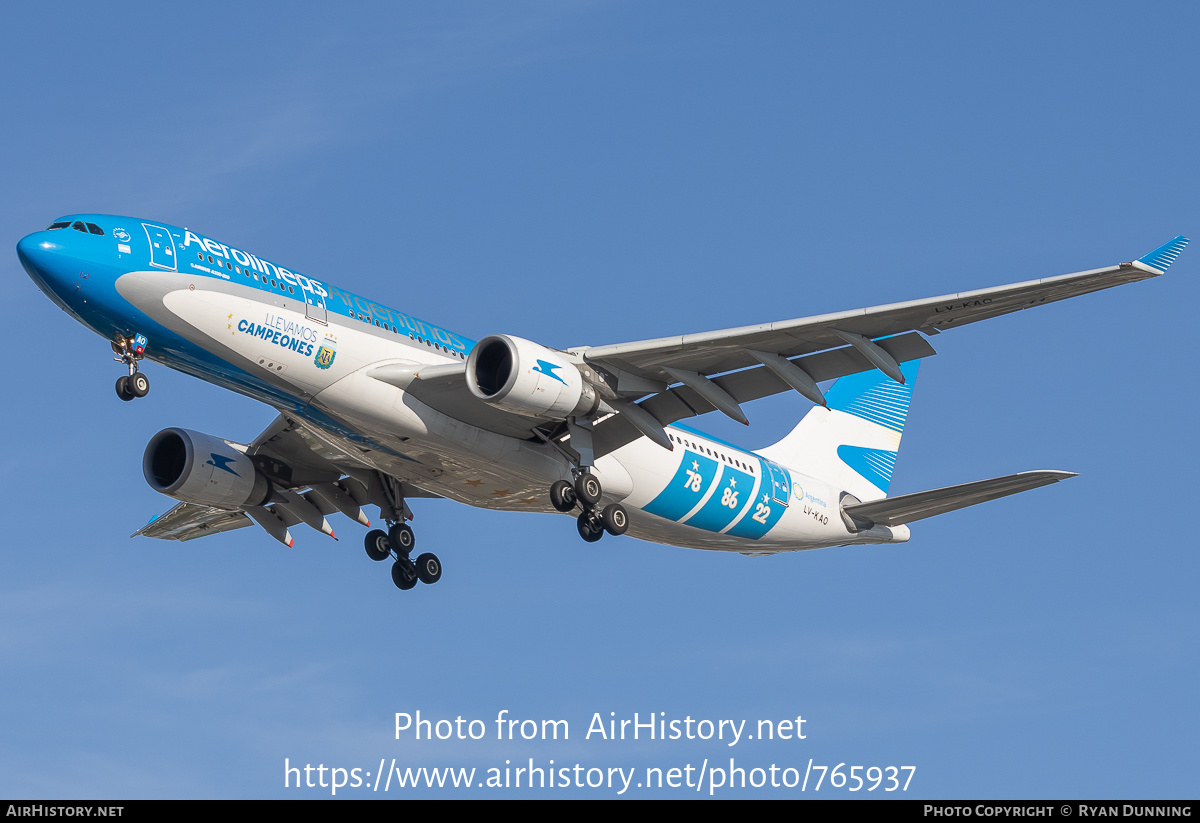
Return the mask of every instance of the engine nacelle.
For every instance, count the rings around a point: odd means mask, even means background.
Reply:
[[[147,446],[143,460],[143,472],[148,484],[157,491],[184,502],[222,508],[235,508],[246,505],[258,506],[268,502],[272,493],[271,483],[259,473],[251,460],[227,441],[198,432],[177,428],[168,428],[155,435]]]
[[[597,409],[599,401],[595,388],[584,381],[578,369],[560,353],[524,339],[506,335],[492,335],[478,342],[468,358],[466,372],[468,388],[478,399],[509,412],[548,419],[564,419],[570,416],[586,416]]]

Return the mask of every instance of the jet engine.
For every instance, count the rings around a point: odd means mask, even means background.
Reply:
[[[243,452],[228,441],[193,431],[177,428],[168,428],[155,435],[147,446],[143,460],[143,473],[149,485],[157,491],[184,502],[230,509],[246,506],[260,506],[268,502],[272,493],[271,483],[258,472],[254,464]]]
[[[584,381],[580,371],[561,353],[521,338],[505,335],[493,335],[482,340],[474,347],[467,361],[466,373],[468,388],[476,398],[506,411],[528,416],[551,419],[564,419],[570,416],[586,416],[595,411],[600,401],[594,386]]]

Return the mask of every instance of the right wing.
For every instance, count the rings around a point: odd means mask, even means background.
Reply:
[[[719,410],[742,423],[748,422],[740,404],[793,389],[816,403],[825,402],[818,383],[877,368],[899,382],[904,381],[898,364],[936,354],[924,336],[989,318],[1161,275],[1189,242],[1179,236],[1136,261],[1093,270],[950,295],[784,321],[680,336],[568,350],[582,371],[593,369],[602,377],[600,392],[606,404],[592,426],[593,454],[599,458],[644,435],[668,450],[672,447],[663,427],[678,420]],[[393,362],[371,366],[366,375],[402,389],[435,410],[476,427],[512,437],[565,440],[569,426],[561,422],[512,413],[480,401],[467,388],[465,362],[439,365]]]
[[[792,389],[821,404],[824,398],[815,383],[875,368],[903,383],[898,363],[931,355],[935,351],[922,336],[1032,307],[1162,275],[1189,241],[1181,235],[1135,261],[1093,270],[938,297],[784,321],[695,334],[577,349],[588,363],[614,376],[614,392],[628,400],[612,405],[620,413],[598,423],[595,428],[596,454],[606,453],[644,435],[670,449],[663,426],[680,419],[719,409],[735,420],[746,422],[740,403]]]
[[[1189,241],[1181,235],[1136,261],[1098,269],[955,294],[797,319],[722,330],[583,349],[585,359],[645,380],[675,383],[666,367],[706,374],[720,373],[761,365],[749,352],[753,350],[791,358],[808,353],[847,345],[846,335],[856,335],[871,340],[917,331],[929,334],[1032,307],[1162,275]]]

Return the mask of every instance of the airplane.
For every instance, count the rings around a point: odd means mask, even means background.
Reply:
[[[302,524],[333,537],[329,518],[340,512],[368,528],[364,549],[376,561],[392,560],[392,581],[403,591],[441,579],[442,561],[430,551],[414,557],[411,499],[440,497],[483,508],[571,514],[584,541],[625,533],[652,542],[756,556],[835,546],[908,541],[909,523],[1074,477],[1067,471],[1031,471],[893,497],[887,494],[920,362],[936,353],[928,338],[958,326],[1163,274],[1189,241],[1181,235],[1131,263],[968,292],[773,323],[633,342],[558,350],[513,335],[497,334],[475,341],[187,228],[122,216],[75,213],[19,240],[18,259],[38,287],[68,314],[106,339],[126,371],[115,383],[121,401],[145,397],[151,385],[140,364],[147,359],[262,401],[279,412],[276,420],[248,444],[172,426],[153,436],[143,456],[143,473],[150,487],[181,502],[131,535],[185,541],[255,524],[291,548],[293,528]],[[792,390],[815,404],[788,435],[774,445],[752,452],[679,422],[716,410],[748,426],[743,403]],[[377,506],[385,529],[371,527],[367,506]]]

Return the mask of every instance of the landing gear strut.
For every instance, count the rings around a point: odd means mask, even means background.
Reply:
[[[366,553],[372,560],[383,561],[391,557],[395,558],[391,571],[392,580],[398,588],[405,591],[414,588],[419,581],[428,584],[436,583],[441,578],[442,568],[440,561],[434,553],[424,553],[417,557],[415,562],[409,557],[415,545],[415,534],[405,521],[413,516],[403,497],[401,484],[394,478],[380,473],[379,477],[387,506],[381,505],[381,512],[389,526],[386,532],[376,529],[367,534],[365,542]]]
[[[116,393],[121,400],[127,401],[148,395],[150,385],[149,380],[138,368],[139,361],[144,357],[144,352],[148,341],[144,335],[138,334],[132,339],[118,333],[111,345],[116,356],[115,360],[128,366],[129,375],[120,377],[116,382]]]
[[[600,481],[591,471],[594,460],[594,453],[591,422],[571,417],[566,421],[571,443],[567,446],[535,428],[532,432],[571,463],[575,474],[574,483],[563,480],[556,481],[550,488],[550,502],[558,512],[571,513],[578,506],[583,510],[577,519],[580,536],[587,542],[594,542],[600,539],[606,531],[614,536],[624,534],[628,528],[628,516],[621,504],[614,503],[599,509],[603,491]]]

